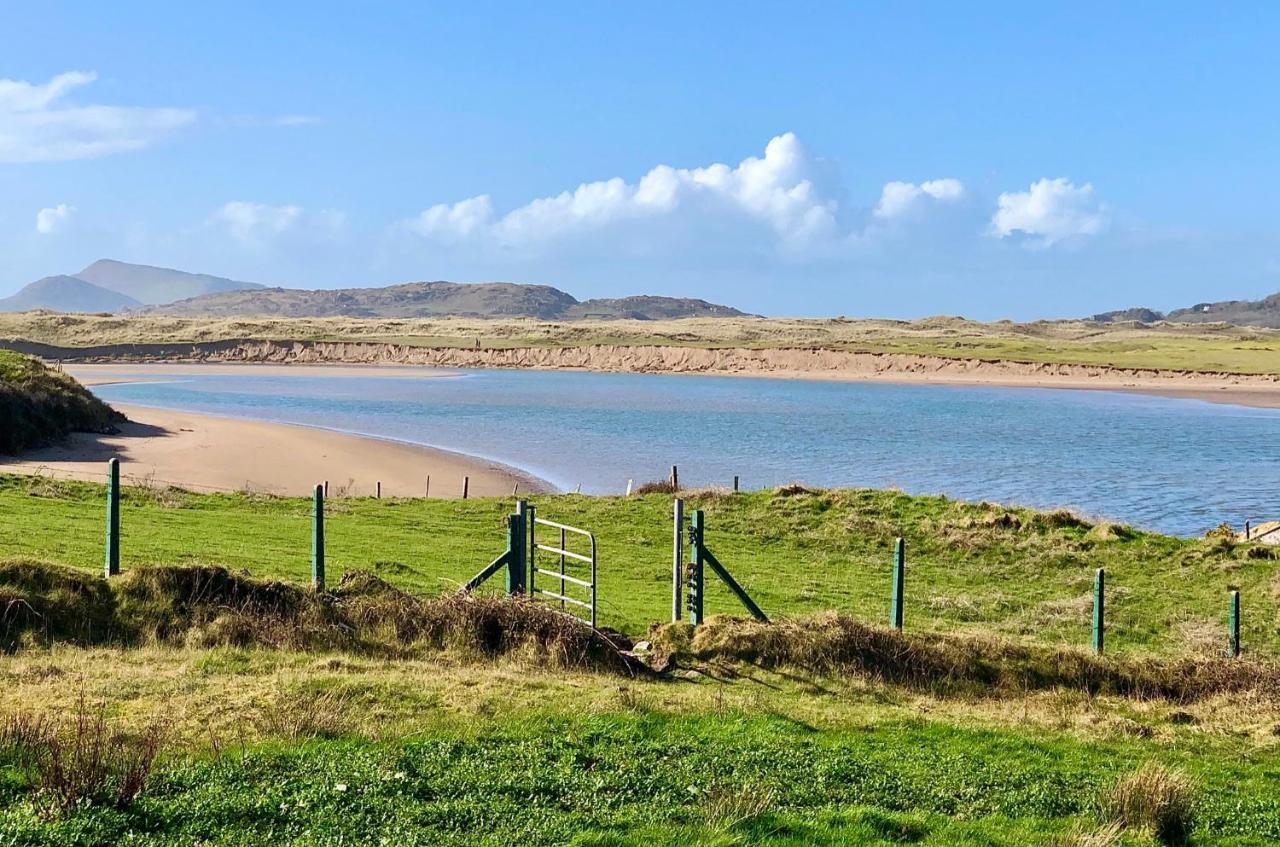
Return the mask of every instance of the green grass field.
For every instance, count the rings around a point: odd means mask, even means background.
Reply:
[[[1271,690],[1224,693],[1189,702],[1086,693],[1069,687],[966,692],[891,684],[869,677],[713,659],[687,664],[667,678],[646,679],[550,667],[518,656],[487,660],[448,652],[394,656],[345,652],[162,645],[122,648],[51,645],[0,658],[0,844],[169,844],[892,845],[1150,845],[1181,842],[1116,814],[1116,782],[1153,761],[1184,779],[1191,844],[1262,845],[1280,839],[1280,801],[1276,801],[1280,715]],[[907,630],[961,633],[1043,645],[1087,645],[1093,568],[1108,568],[1108,649],[1126,657],[1222,654],[1228,588],[1242,589],[1246,654],[1266,662],[1277,657],[1276,563],[1267,549],[1215,539],[1181,540],[1050,513],[873,491],[689,492],[686,503],[706,512],[708,545],[775,618],[835,608],[877,625],[887,618],[892,541],[901,534],[908,547]],[[123,566],[208,563],[301,584],[309,574],[309,500],[126,487],[122,512]],[[511,499],[431,500],[331,498],[326,511],[330,579],[364,568],[415,594],[447,593],[502,551]],[[539,515],[596,530],[600,547],[601,623],[639,636],[670,613],[670,495],[626,498],[533,497]],[[101,703],[112,730],[127,739],[161,724],[171,737],[142,796],[125,804],[92,798],[58,813],[23,754],[14,715],[71,715]],[[96,574],[103,565],[104,486],[0,475],[0,560],[36,558]],[[709,612],[741,613],[726,590],[711,583]]]
[[[1275,549],[1220,540],[1183,540],[1106,524],[1093,525],[1070,515],[865,490],[690,494],[686,507],[706,511],[708,545],[769,614],[780,615],[836,609],[876,624],[887,620],[893,538],[903,536],[907,550],[906,618],[908,629],[994,634],[1052,644],[1088,644],[1093,570],[1103,566],[1108,572],[1109,645],[1114,649],[1170,653],[1222,647],[1229,589],[1241,589],[1244,641],[1249,650],[1268,655],[1280,654]],[[305,582],[309,576],[311,503],[308,499],[125,488],[122,518],[122,567],[150,564],[217,564],[258,576]],[[511,498],[458,500],[330,498],[326,520],[329,572],[334,580],[347,570],[370,570],[398,586],[422,595],[453,590],[504,550],[504,519],[515,507]],[[593,530],[598,540],[600,623],[636,636],[670,615],[671,497],[597,497],[558,495],[531,498],[540,516]],[[0,475],[0,557],[31,557],[96,572],[103,566],[104,486]],[[708,612],[743,612],[723,585],[709,580]]]

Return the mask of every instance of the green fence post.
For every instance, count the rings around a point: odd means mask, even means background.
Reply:
[[[1104,616],[1105,612],[1105,572],[1103,568],[1098,568],[1095,575],[1092,629],[1092,644],[1094,653],[1101,656],[1104,652],[1105,628]]]
[[[313,507],[312,550],[312,585],[314,590],[321,591],[325,589],[325,545],[324,522],[324,486],[318,483],[314,488]]]
[[[687,607],[689,611],[689,621],[695,626],[702,624],[704,613],[704,586],[705,582],[704,563],[704,514],[702,510],[694,510],[690,524],[690,547],[691,559],[687,587]]]
[[[895,539],[893,569],[893,578],[891,600],[890,624],[895,630],[903,630],[904,620],[905,544],[902,537]]]
[[[1230,591],[1228,622],[1229,636],[1228,657],[1233,658],[1238,658],[1241,651],[1240,628],[1240,593],[1238,589]]]
[[[518,519],[513,550],[514,554],[508,569],[508,577],[507,586],[509,594],[517,595],[526,593],[528,557],[528,504],[526,500],[519,499],[516,504],[517,508],[516,515]]]
[[[110,577],[119,574],[120,568],[120,483],[119,462],[118,458],[111,458],[108,463],[107,512],[106,521],[105,576]]]

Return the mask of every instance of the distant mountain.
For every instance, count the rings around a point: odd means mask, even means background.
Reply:
[[[94,284],[73,276],[59,275],[44,278],[29,284],[12,296],[0,300],[0,311],[23,311],[37,309],[46,309],[63,312],[116,312],[143,305],[137,299]]]
[[[653,319],[744,315],[739,310],[697,299],[645,296],[579,301],[570,294],[550,286],[496,282],[490,283],[416,282],[377,287],[324,290],[273,288],[209,275],[103,259],[72,276],[49,277],[31,284],[11,297],[0,300],[0,311],[19,311],[41,308],[69,312],[115,312],[134,310],[161,315],[215,317],[264,316],[295,317],[527,317],[545,320],[572,320],[584,318]]]
[[[73,276],[97,286],[126,295],[144,304],[162,304],[211,293],[261,288],[258,284],[238,281],[204,274],[198,274],[172,269],[102,259],[93,263]]]
[[[1280,292],[1259,300],[1254,301],[1238,300],[1202,303],[1164,313],[1144,308],[1134,308],[1103,313],[1092,316],[1090,320],[1101,322],[1110,322],[1134,320],[1149,323],[1162,320],[1177,323],[1200,323],[1221,322],[1235,325],[1271,328],[1280,328]]]
[[[646,319],[744,315],[741,311],[701,300],[648,296],[581,301],[551,286],[504,283],[457,283],[437,281],[407,283],[383,287],[324,290],[265,288],[210,294],[147,309],[147,313],[180,316],[231,317],[257,316],[304,317],[380,317],[395,318],[455,316],[462,317],[527,317],[545,320],[570,320],[588,317]]]

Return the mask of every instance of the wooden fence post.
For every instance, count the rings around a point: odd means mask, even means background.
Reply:
[[[382,491],[381,481],[377,481],[375,489],[375,497],[379,499],[381,498],[381,489]]]
[[[464,480],[462,494],[462,499],[467,499],[469,491],[469,476],[464,476]]]
[[[905,548],[904,539],[900,537],[895,540],[893,563],[893,580],[892,584],[890,624],[894,629],[901,631],[904,626]]]
[[[430,476],[429,473],[426,477],[425,490],[424,497],[429,498],[430,494]]]
[[[317,484],[314,489],[313,502],[312,553],[312,588],[317,591],[323,591],[325,587],[325,545],[324,522],[324,486]]]
[[[1094,653],[1101,656],[1104,652],[1105,638],[1105,572],[1103,568],[1098,568],[1095,575],[1093,615],[1092,624],[1092,645]]]
[[[107,510],[106,523],[106,541],[104,571],[107,578],[116,575],[120,572],[120,484],[119,459],[112,457],[108,463]]]
[[[733,479],[733,490],[736,494],[739,490],[739,476],[734,474]]]
[[[671,467],[670,477],[670,481],[673,491],[679,491],[679,485],[678,468],[674,463]]]
[[[1240,625],[1240,591],[1236,589],[1230,592],[1229,599],[1228,627],[1229,635],[1228,658],[1238,658],[1241,652]]]

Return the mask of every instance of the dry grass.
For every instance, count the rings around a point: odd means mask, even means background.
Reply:
[[[1185,775],[1150,761],[1119,780],[1101,799],[1101,813],[1108,822],[1126,829],[1147,832],[1164,844],[1173,846],[1185,844],[1192,828],[1194,813],[1194,785]]]
[[[1202,656],[1168,659],[1151,656],[1100,657],[1079,649],[1020,644],[994,638],[936,634],[905,634],[886,628],[870,626],[840,613],[824,613],[766,623],[716,615],[696,629],[679,624],[657,626],[650,635],[659,654],[673,659],[753,664],[768,668],[795,668],[828,676],[857,676],[942,694],[1004,694],[1061,688],[1122,696],[1191,702],[1226,693],[1252,692],[1272,700],[1280,696],[1280,664]]]
[[[214,566],[159,566],[135,569],[109,582],[36,561],[0,563],[0,633],[11,651],[25,644],[182,644],[196,648],[265,646],[297,650],[341,649],[402,656],[407,650],[454,650],[485,659],[511,654],[556,667],[584,667],[632,674],[644,669],[619,650],[627,642],[593,629],[576,619],[529,600],[455,594],[425,599],[411,595],[366,572],[350,572],[330,591],[317,593],[284,582],[257,580]]]

